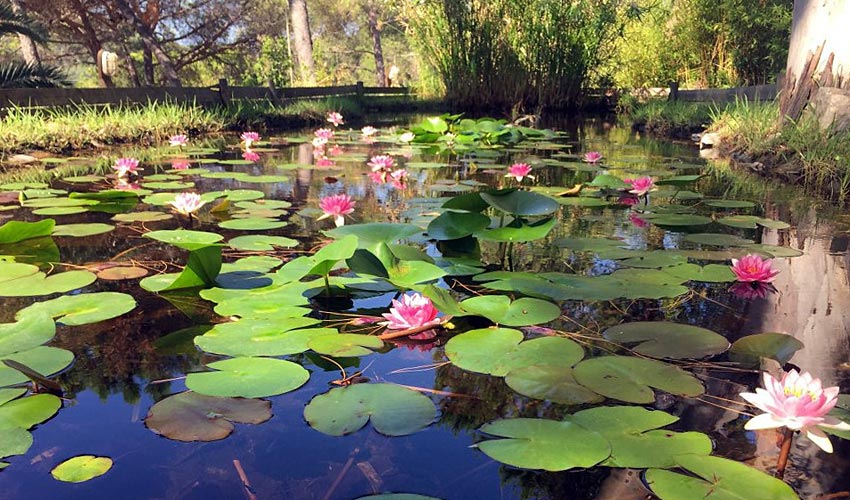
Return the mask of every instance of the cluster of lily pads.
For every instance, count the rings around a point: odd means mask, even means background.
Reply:
[[[430,206],[426,223],[344,222],[357,208],[351,196],[340,192],[320,200],[321,217],[332,217],[337,227],[321,232],[325,240],[319,249],[294,258],[280,250],[299,246],[298,240],[264,233],[290,224],[292,202],[266,198],[261,191],[235,188],[194,194],[195,180],[216,179],[261,184],[287,181],[289,176],[208,170],[203,164],[248,165],[269,145],[250,132],[241,135],[242,160],[208,160],[209,150],[190,147],[185,136],[172,137],[171,169],[143,176],[134,158],[118,159],[114,175],[67,178],[62,182],[86,188],[72,193],[42,184],[3,185],[0,189],[14,194],[3,207],[43,218],[106,211],[114,223],[58,224],[52,219],[7,222],[0,231],[0,297],[65,295],[32,303],[15,314],[15,322],[0,325],[0,458],[23,454],[33,442],[29,429],[56,413],[62,404],[56,396],[13,388],[32,380],[36,387],[51,387],[51,377],[71,365],[73,353],[48,346],[57,325],[78,326],[114,318],[136,307],[132,296],[116,292],[75,293],[100,279],[138,279],[138,266],[119,263],[98,271],[74,269],[46,273],[37,265],[61,260],[54,238],[82,237],[128,228],[182,256],[168,271],[140,279],[140,288],[153,294],[196,289],[200,297],[215,304],[218,323],[193,340],[198,349],[221,358],[186,376],[187,391],[165,398],[152,406],[144,422],[152,431],[178,441],[209,441],[228,437],[236,423],[258,424],[271,418],[271,402],[261,399],[295,391],[311,377],[294,356],[309,352],[332,359],[367,356],[391,347],[394,337],[420,335],[445,341],[445,357],[460,369],[502,378],[516,394],[580,409],[559,420],[518,418],[497,420],[482,426],[478,449],[498,461],[516,467],[556,471],[597,466],[647,469],[646,480],[661,499],[695,498],[718,490],[746,497],[797,498],[790,486],[751,467],[713,455],[708,435],[664,429],[679,419],[670,413],[645,409],[660,391],[685,398],[699,397],[705,390],[692,362],[723,357],[744,367],[757,366],[762,357],[785,363],[803,345],[787,334],[767,333],[747,336],[732,344],[712,330],[678,323],[637,321],[611,326],[592,339],[559,328],[564,302],[685,297],[697,285],[747,283],[741,296],[751,299],[776,275],[765,258],[799,256],[790,249],[759,244],[726,229],[787,228],[787,224],[747,213],[757,205],[747,200],[708,199],[686,188],[702,178],[669,170],[631,180],[612,175],[599,154],[565,153],[558,133],[513,126],[502,121],[464,119],[458,115],[429,118],[405,132],[339,131],[343,117],[333,113],[328,119],[335,129],[318,129],[311,140],[315,168],[335,168],[332,156],[345,158],[334,138],[361,143],[450,151],[461,168],[488,168],[501,180],[510,175],[518,186],[501,188],[445,180],[431,189],[443,197]],[[435,403],[421,392],[389,383],[362,383],[345,376],[337,387],[313,397],[302,413],[309,426],[332,437],[354,433],[368,424],[386,436],[411,435],[437,419]],[[599,206],[623,210],[636,228],[690,229],[681,239],[693,249],[659,251],[636,249],[620,238],[552,236],[566,213]],[[602,273],[560,269],[532,272],[516,266],[518,249],[542,244],[558,247],[566,259],[606,261],[611,267]],[[415,182],[407,172],[448,166],[403,160],[383,151],[362,164],[363,174],[377,184],[391,183],[402,194]],[[362,314],[344,323],[316,311],[333,297],[386,296],[395,308],[384,315],[389,325]],[[573,187],[545,185],[529,172],[559,167],[593,174],[589,180]],[[524,141],[543,154],[502,166],[495,163],[505,148]],[[172,215],[158,209],[169,205],[181,216],[176,229]],[[692,232],[696,227],[723,228],[724,232]],[[400,333],[386,334],[399,314]],[[299,216],[317,215],[315,208],[302,207]],[[420,242],[430,242],[438,252],[424,252]],[[239,251],[255,255],[232,259],[225,255]],[[484,321],[492,326],[456,328]],[[225,240],[224,232],[248,232]],[[446,286],[462,279],[466,288]]]

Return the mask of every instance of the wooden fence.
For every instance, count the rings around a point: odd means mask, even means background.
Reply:
[[[230,87],[225,80],[220,80],[219,85],[211,87],[158,87],[136,88],[48,88],[28,89],[24,88],[0,89],[0,109],[12,107],[49,107],[82,104],[98,105],[113,104],[143,104],[155,101],[162,102],[195,103],[201,106],[226,105],[233,101],[244,100],[267,100],[279,105],[292,100],[339,96],[346,96],[358,99],[381,96],[409,96],[408,88],[398,87],[365,87],[362,82],[352,85],[325,87],[297,87],[276,89],[269,87]]]
[[[669,100],[674,101],[699,102],[712,102],[718,104],[722,104],[733,102],[737,99],[745,99],[751,101],[771,100],[775,99],[778,93],[778,88],[777,84],[771,84],[721,89],[680,90],[677,83],[671,83],[670,87]]]

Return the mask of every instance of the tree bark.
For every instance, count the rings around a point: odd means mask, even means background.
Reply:
[[[378,10],[374,2],[370,0],[367,7],[368,11],[368,24],[373,43],[373,50],[376,68],[377,86],[382,87],[387,86],[387,77],[385,69],[384,62],[381,39],[381,33],[378,21]]]
[[[807,0],[795,0],[785,80],[780,101],[780,110],[783,120],[793,121],[799,119],[803,110],[817,88],[823,87],[850,88],[850,32],[847,28],[850,24],[850,2],[842,1]]]
[[[296,63],[299,68],[302,83],[311,86],[316,84],[312,42],[306,0],[289,0],[290,16],[290,20],[292,27],[293,42],[295,49]]]
[[[149,49],[156,59],[159,64],[161,72],[166,84],[170,86],[181,86],[181,82],[174,66],[173,60],[164,50],[155,36],[152,29],[147,25],[140,18],[133,10],[127,0],[114,0],[115,4],[127,21],[133,25],[140,36],[145,47]]]
[[[18,36],[21,47],[22,55],[26,63],[34,65],[41,65],[41,60],[35,42],[27,35],[19,33]],[[20,0],[10,0],[11,6],[14,13],[22,13],[24,10]]]
[[[83,42],[86,47],[89,51],[95,64],[100,86],[108,88],[115,86],[110,76],[103,73],[99,59],[99,55],[102,45],[97,33],[94,29],[89,18],[88,12],[82,4],[80,0],[70,0],[69,4],[80,20],[79,28],[85,38]]]
[[[142,50],[143,60],[143,73],[146,86],[151,86],[155,85],[155,76],[153,60],[153,55],[150,49],[146,45]]]

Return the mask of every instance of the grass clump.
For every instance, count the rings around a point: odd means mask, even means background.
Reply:
[[[700,103],[652,99],[643,103],[628,103],[623,110],[632,122],[634,128],[646,131],[651,134],[672,137],[689,137],[693,133],[702,131],[710,124],[711,120],[713,105],[709,103]]]

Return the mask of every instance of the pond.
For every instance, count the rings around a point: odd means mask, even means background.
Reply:
[[[849,219],[835,206],[701,158],[693,146],[642,138],[604,118],[565,121],[541,131],[491,121],[408,117],[405,126],[363,131],[347,125],[262,137],[190,139],[188,144],[136,152],[142,163],[124,162],[129,174],[117,179],[112,169],[38,182],[1,184],[0,273],[0,457],[0,498],[247,498],[348,499],[361,497],[471,499],[647,498],[651,485],[663,499],[737,493],[746,498],[796,498],[850,490],[847,442],[833,435],[834,453],[825,453],[800,433],[794,439],[785,479],[793,491],[760,471],[774,472],[781,433],[743,429],[756,410],[738,396],[760,385],[759,372],[788,363],[846,391],[850,388]],[[416,290],[441,312],[421,329],[385,329],[382,315],[404,308]],[[774,278],[737,284],[729,262],[752,254],[771,262]],[[74,456],[111,458],[111,467],[91,461],[69,473],[83,482],[62,482],[50,476],[55,467]],[[179,192],[200,192],[203,206],[176,213],[171,204]],[[330,196],[343,195],[333,215],[322,217]],[[846,417],[850,402],[841,395],[836,412]],[[55,164],[91,163],[91,159],[51,159]]]

